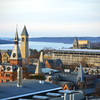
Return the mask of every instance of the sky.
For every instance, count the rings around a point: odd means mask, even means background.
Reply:
[[[80,37],[84,37],[88,36],[95,37],[100,36],[100,0],[0,0],[0,37],[14,37],[14,36],[16,32],[16,23],[18,26],[18,33],[20,37],[20,35],[23,29],[24,25],[25,25],[29,34],[29,37],[76,37],[74,36]]]

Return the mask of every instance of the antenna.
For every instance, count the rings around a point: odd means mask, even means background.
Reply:
[[[16,31],[18,31],[18,24],[16,24]]]

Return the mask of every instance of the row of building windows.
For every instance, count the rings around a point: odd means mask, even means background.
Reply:
[[[91,87],[95,84],[93,83],[89,84],[87,84],[87,87]]]
[[[22,38],[22,41],[25,41],[25,38]],[[26,42],[28,42],[28,38],[26,38]]]
[[[9,82],[11,80],[7,79],[6,78],[6,82]],[[1,82],[2,83],[5,81],[2,79]]]
[[[4,73],[1,73],[1,77],[4,77]],[[10,77],[10,74],[6,74],[6,77]]]
[[[74,54],[87,55],[100,55],[100,54],[87,53],[74,53],[62,52],[54,52],[54,54]]]

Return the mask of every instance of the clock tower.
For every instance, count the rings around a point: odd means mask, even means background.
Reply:
[[[22,58],[27,58],[28,56],[28,40],[29,36],[27,31],[26,26],[24,26],[21,36],[21,40],[20,44],[21,48],[21,52]]]
[[[18,42],[19,40],[17,30],[16,28],[16,32],[14,40],[15,43],[11,54],[10,61],[10,65],[22,65],[22,59],[19,47]]]

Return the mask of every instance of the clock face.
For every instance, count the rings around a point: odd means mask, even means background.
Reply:
[[[7,71],[11,70],[10,69],[10,67],[7,67]]]
[[[19,59],[21,56],[21,54],[19,52],[18,55]]]
[[[24,45],[24,43],[21,44]]]
[[[13,57],[16,57],[16,55],[17,54],[13,53]]]

